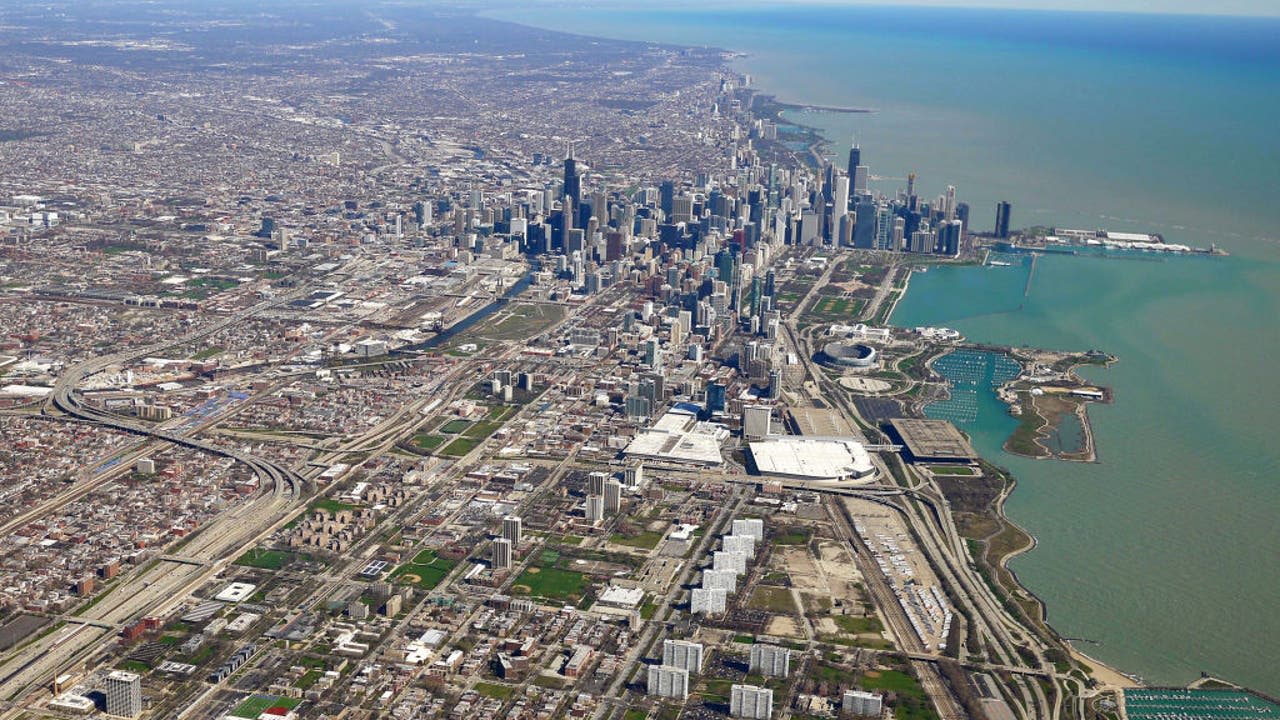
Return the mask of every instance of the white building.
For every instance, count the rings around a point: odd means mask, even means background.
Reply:
[[[750,653],[750,671],[769,677],[785,677],[789,675],[790,649],[767,644],[759,643],[752,645]]]
[[[107,675],[105,692],[106,698],[106,712],[111,715],[126,717],[135,717],[141,714],[143,707],[140,675],[130,672],[116,670]]]
[[[621,484],[616,480],[612,478],[608,478],[605,482],[603,487],[604,509],[605,513],[616,513],[620,511],[621,507]]]
[[[788,436],[780,436],[749,443],[749,450],[759,474],[791,479],[859,484],[871,481],[878,472],[870,455],[861,443],[849,438],[823,438]]]
[[[847,690],[843,693],[842,702],[842,711],[862,716],[880,716],[883,710],[882,697],[877,694],[863,691]]]
[[[720,589],[729,593],[736,592],[737,573],[731,570],[723,570],[707,569],[702,571],[701,586],[707,589]]]
[[[741,553],[720,551],[713,552],[713,569],[718,570],[731,570],[739,575],[745,575],[747,566],[747,556]]]
[[[513,515],[506,515],[502,521],[502,538],[509,540],[513,548],[519,546],[522,536],[522,521],[521,517]]]
[[[764,536],[764,527],[763,520],[759,518],[747,518],[743,519],[734,519],[732,525],[732,535],[743,535],[753,537],[758,541],[762,541]]]
[[[663,648],[663,660],[662,665],[672,667],[681,668],[691,674],[700,673],[704,654],[703,644],[686,641],[669,639],[664,641]]]
[[[691,591],[691,612],[695,614],[719,614],[726,611],[727,592],[723,589],[716,589],[696,588]]]
[[[726,552],[739,553],[752,558],[755,554],[755,545],[756,539],[748,535],[726,535],[722,537],[722,549]]]
[[[664,666],[648,666],[647,691],[650,696],[681,699],[688,697],[688,683],[689,673],[685,668]]]
[[[513,544],[511,540],[506,538],[497,538],[492,543],[491,552],[492,568],[496,570],[510,569],[513,564]]]
[[[731,688],[730,716],[740,718],[746,718],[754,720],[766,720],[770,717],[772,708],[772,689],[748,685],[734,684]]]
[[[633,489],[640,487],[644,481],[644,467],[642,463],[637,463],[627,467],[624,472],[624,482],[627,487]]]
[[[593,524],[601,522],[604,517],[604,497],[596,495],[592,495],[587,498],[585,511],[586,519]]]

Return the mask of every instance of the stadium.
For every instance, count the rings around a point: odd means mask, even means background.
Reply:
[[[817,358],[820,363],[834,367],[863,369],[877,366],[879,362],[879,352],[874,347],[861,343],[832,342],[825,345]]]

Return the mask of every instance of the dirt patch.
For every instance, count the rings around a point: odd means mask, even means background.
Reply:
[[[770,635],[785,637],[794,637],[798,638],[803,636],[797,622],[792,618],[788,616],[773,616],[766,627],[766,633]]]

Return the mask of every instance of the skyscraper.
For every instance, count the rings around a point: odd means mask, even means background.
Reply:
[[[758,643],[751,646],[749,661],[750,671],[768,677],[788,677],[790,670],[790,649],[763,643]]]
[[[1006,201],[1000,201],[996,206],[995,237],[1004,239],[1009,237],[1009,227],[1011,208],[1011,204]]]
[[[124,717],[135,717],[142,713],[142,694],[139,674],[116,670],[107,675],[105,692],[106,698],[106,714]]]
[[[848,210],[850,187],[850,178],[842,173],[835,178],[833,198],[833,213],[835,217],[839,217],[845,214]]]
[[[500,570],[512,568],[513,563],[513,550],[512,543],[509,539],[503,538],[497,538],[492,542],[491,551],[491,565],[494,570]]]
[[[575,209],[581,202],[581,181],[578,172],[576,161],[574,157],[572,145],[570,145],[564,164],[564,195],[572,198]]]
[[[647,677],[647,691],[650,696],[684,699],[688,696],[688,685],[689,671],[683,668],[663,665],[664,666],[649,666]]]
[[[603,496],[593,495],[587,497],[585,515],[587,520],[594,524],[601,522],[604,517],[604,500]]]
[[[502,521],[502,537],[510,541],[513,547],[520,544],[522,533],[522,521],[521,517],[513,515],[506,515]]]
[[[702,644],[693,642],[678,640],[668,639],[663,642],[663,658],[662,665],[677,668],[683,669],[689,673],[700,673],[703,662],[704,649]]]
[[[738,718],[748,718],[752,720],[767,720],[771,715],[773,695],[773,689],[741,684],[732,684],[731,691],[730,716]]]
[[[620,511],[621,507],[621,484],[616,480],[612,478],[608,478],[605,482],[603,487],[604,511],[608,513],[616,513]]]
[[[873,202],[859,201],[856,207],[856,217],[853,232],[853,246],[857,248],[870,249],[874,247],[875,239],[876,206]]]
[[[850,178],[854,177],[856,173],[856,169],[861,163],[860,147],[855,138],[852,141],[848,159],[847,173]]]

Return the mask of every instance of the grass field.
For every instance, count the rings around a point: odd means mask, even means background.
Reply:
[[[753,608],[783,614],[796,614],[796,607],[790,590],[786,588],[762,585],[757,587],[752,595],[749,605]]]
[[[930,471],[936,475],[965,476],[970,476],[974,475],[973,469],[967,466],[940,465],[929,466]]]
[[[446,438],[440,435],[425,433],[420,433],[414,436],[413,441],[414,445],[425,450],[433,450],[444,444]]]
[[[422,550],[410,562],[400,565],[392,572],[390,577],[396,582],[402,584],[410,584],[425,590],[430,590],[436,587],[448,574],[457,565],[456,561],[439,557],[433,550]]]
[[[658,545],[664,536],[665,533],[646,531],[630,537],[615,533],[610,538],[610,542],[615,544],[644,549],[652,549]]]
[[[471,421],[460,419],[454,419],[443,425],[438,432],[455,435],[461,433],[466,430],[472,425]]]
[[[441,454],[453,457],[461,457],[466,455],[483,441],[479,439],[463,437],[459,437],[441,450]]]
[[[581,599],[587,578],[581,573],[562,570],[552,567],[535,567],[526,570],[516,579],[514,588],[526,589],[527,594],[557,601]]]
[[[190,359],[194,361],[200,361],[208,359],[224,352],[224,348],[219,346],[215,346],[203,350],[192,355]]]
[[[310,689],[323,675],[323,671],[314,669],[308,671],[301,676],[296,684],[299,689],[305,690]]]
[[[843,632],[856,635],[859,634],[878,633],[883,631],[883,627],[880,621],[874,617],[860,617],[844,615],[833,616],[833,619]]]
[[[860,684],[865,690],[893,691],[898,697],[894,707],[894,715],[897,720],[936,720],[937,716],[917,681],[911,676],[902,672],[893,670],[870,671],[862,677]]]
[[[500,405],[491,408],[487,414],[487,418],[494,421],[501,421],[506,419],[517,412],[520,407],[513,405]]]
[[[279,570],[294,560],[294,556],[287,552],[256,548],[250,550],[239,557],[234,563],[238,565],[271,570]]]
[[[325,510],[331,513],[336,513],[342,510],[355,510],[358,506],[327,498],[323,498],[315,501],[310,505],[310,511],[321,510]]]
[[[253,695],[242,702],[231,714],[236,717],[256,719],[263,713],[272,708],[279,707],[290,709],[297,707],[302,701],[298,699],[266,695]]]
[[[462,433],[462,437],[482,440],[489,436],[502,426],[502,423],[498,421],[483,420],[474,423]]]
[[[515,340],[530,337],[541,332],[562,319],[565,313],[565,309],[557,305],[514,303],[495,314],[494,319],[473,330],[469,334],[495,340]]]
[[[473,688],[482,696],[504,700],[510,698],[516,689],[512,686],[494,683],[484,682],[478,682]]]
[[[788,528],[774,539],[775,544],[782,545],[803,545],[809,542],[810,537],[810,533],[807,529],[801,528]]]

